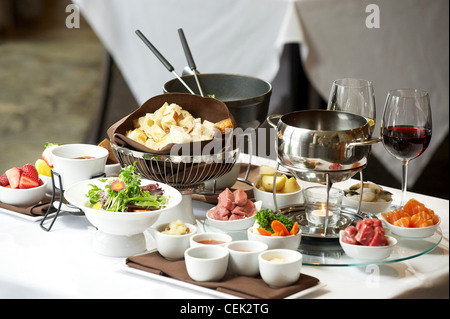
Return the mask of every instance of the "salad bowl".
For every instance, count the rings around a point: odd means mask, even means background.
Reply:
[[[174,188],[165,184],[158,183],[159,187],[164,191],[164,195],[167,199],[167,204],[162,208],[150,211],[122,212],[99,209],[92,208],[91,204],[87,195],[93,184],[100,189],[103,189],[114,180],[118,178],[96,178],[98,179],[85,180],[72,185],[64,192],[65,199],[71,204],[81,209],[85,214],[89,222],[98,229],[94,238],[94,250],[98,253],[109,256],[122,257],[138,254],[146,251],[146,241],[144,232],[156,222],[160,215],[174,209],[180,204],[182,197],[181,193]],[[158,182],[142,179],[141,186],[157,183]]]

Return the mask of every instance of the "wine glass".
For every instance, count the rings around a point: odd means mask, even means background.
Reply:
[[[373,86],[371,82],[363,79],[345,78],[344,79],[334,80],[329,97],[327,109],[330,110],[338,110],[356,114],[365,117],[368,121],[370,128],[370,137],[375,129],[376,110]]]
[[[387,151],[402,162],[402,188],[401,205],[405,204],[407,184],[407,170],[409,161],[421,155],[429,145],[432,133],[432,120],[429,95],[426,91],[415,89],[395,89],[388,92],[381,123],[381,135],[383,140],[383,144]]]

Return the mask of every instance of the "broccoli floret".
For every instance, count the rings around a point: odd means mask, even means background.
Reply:
[[[271,210],[267,209],[263,209],[256,213],[255,218],[257,221],[260,227],[272,233],[274,232],[271,226],[271,224],[273,220],[277,220],[284,224],[284,225],[288,230],[292,229],[294,222],[289,219],[289,218],[282,214],[274,214]]]

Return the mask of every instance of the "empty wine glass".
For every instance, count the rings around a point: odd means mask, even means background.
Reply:
[[[407,185],[407,170],[409,161],[421,155],[429,145],[432,133],[432,120],[429,95],[426,91],[415,89],[397,89],[389,91],[384,109],[381,125],[381,135],[383,140],[383,144],[387,151],[402,162],[402,190],[401,205],[405,204]]]
[[[329,97],[327,109],[330,110],[337,110],[352,113],[363,116],[368,120],[370,128],[370,136],[373,132],[375,127],[376,114],[376,110],[373,86],[371,82],[363,79],[345,78],[344,79],[334,80]]]

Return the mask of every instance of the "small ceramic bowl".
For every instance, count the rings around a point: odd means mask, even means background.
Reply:
[[[205,246],[223,246],[223,247],[228,243],[232,241],[232,237],[229,235],[224,233],[212,232],[205,232],[203,233],[197,233],[190,237],[190,247]]]
[[[277,193],[276,196],[277,205],[279,209],[287,207],[301,203],[302,197],[302,187],[299,183],[300,190],[290,193]],[[273,210],[276,210],[273,194],[274,193],[261,190],[258,187],[258,182],[253,187],[253,191],[254,197],[256,201],[262,201],[262,208],[265,208]]]
[[[301,240],[301,229],[296,235],[282,236],[268,236],[260,235],[257,230],[252,227],[247,230],[247,234],[248,240],[257,241],[262,242],[268,245],[268,249],[284,249],[297,250],[300,244]]]
[[[249,276],[253,277],[259,274],[259,266],[258,255],[262,252],[268,249],[267,244],[257,241],[241,240],[231,242],[226,245],[229,251],[230,256],[229,259],[229,267],[232,272],[237,275]]]
[[[15,189],[7,187],[0,186],[0,201],[6,204],[24,207],[39,203],[45,196],[47,186],[47,182],[43,180],[43,184],[39,186],[33,188],[23,189]]]
[[[178,260],[184,258],[184,252],[190,247],[190,243],[189,238],[197,232],[197,227],[194,225],[186,223],[185,224],[189,229],[189,233],[181,235],[176,235],[163,233],[163,232],[169,223],[166,223],[155,226],[152,230],[152,234],[155,238],[158,251],[163,257],[169,260]]]
[[[201,245],[203,246],[191,247],[185,251],[184,255],[186,267],[188,274],[193,280],[202,282],[207,281],[218,281],[223,278],[227,270],[229,257],[229,252],[227,248],[215,245]]]
[[[391,254],[397,242],[395,238],[390,236],[386,236],[388,241],[389,245],[385,246],[369,246],[359,245],[344,243],[342,240],[344,233],[341,229],[339,236],[339,240],[340,244],[344,251],[348,256],[356,259],[372,261],[382,260],[388,258]]]
[[[392,224],[385,220],[381,213],[376,216],[383,221],[383,225],[393,234],[402,237],[413,239],[420,239],[432,236],[435,233],[441,222],[441,218],[439,216],[439,222],[432,226],[426,227],[415,228],[411,227],[402,227],[396,226]]]
[[[392,200],[388,202],[368,202],[362,201],[361,204],[361,211],[363,212],[377,214],[375,213],[386,212],[392,203]],[[350,208],[358,209],[359,205],[359,200],[357,200],[344,196],[343,199],[343,206],[352,207]]]
[[[273,249],[260,253],[258,257],[260,274],[263,280],[272,288],[278,288],[287,286],[293,284],[298,281],[301,273],[302,263],[302,254],[297,251],[284,249]]]
[[[254,216],[247,217],[243,219],[235,220],[217,220],[209,217],[208,212],[206,215],[209,224],[212,226],[221,230],[228,231],[232,231],[243,230],[247,229],[253,225],[255,221]],[[258,201],[253,204],[255,204],[256,212],[260,211],[262,206],[262,201]]]

